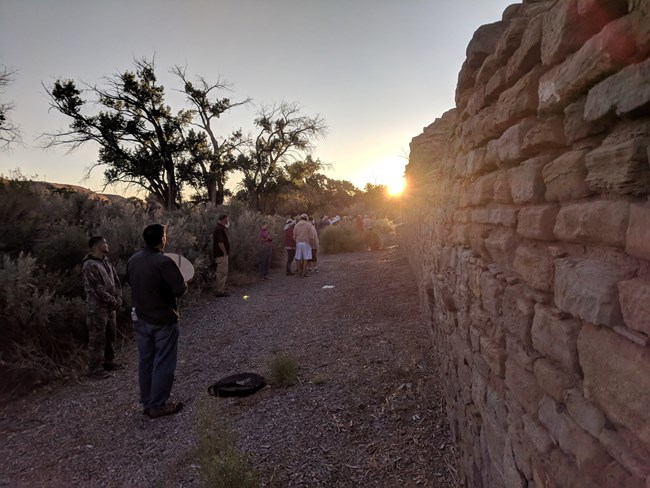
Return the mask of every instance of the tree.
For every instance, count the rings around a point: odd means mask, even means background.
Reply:
[[[98,160],[89,171],[98,166],[107,166],[104,172],[106,185],[119,182],[133,184],[146,190],[155,196],[168,208],[178,207],[181,200],[181,183],[177,176],[177,166],[186,159],[186,146],[182,132],[190,122],[190,114],[184,111],[174,116],[169,106],[165,104],[165,88],[157,82],[154,60],[135,60],[135,70],[113,75],[104,79],[104,87],[85,85],[85,92],[95,96],[97,104],[103,108],[93,115],[86,114],[87,104],[73,80],[57,80],[51,90],[45,88],[50,100],[50,107],[72,119],[69,129],[45,135],[49,141],[46,146],[68,145],[71,151],[88,142],[96,142],[99,146]]]
[[[318,116],[309,117],[302,114],[297,103],[282,103],[278,105],[261,107],[255,122],[257,133],[250,143],[248,151],[237,159],[237,167],[243,172],[242,195],[248,200],[253,208],[264,213],[273,213],[279,201],[278,194],[282,187],[282,179],[286,176],[281,169],[312,148],[314,139],[326,134],[327,128],[322,117]]]
[[[12,143],[20,143],[22,139],[22,132],[19,126],[14,123],[9,117],[9,113],[15,108],[13,103],[9,102],[0,102],[0,149],[8,149]],[[4,66],[0,66],[0,94],[4,93],[5,89],[14,82],[15,71],[10,70]]]
[[[182,177],[200,193],[207,191],[207,198],[214,205],[222,205],[226,193],[225,186],[229,174],[234,168],[236,160],[235,152],[248,141],[243,136],[241,130],[235,131],[227,137],[220,137],[216,135],[213,124],[223,114],[233,108],[251,102],[248,98],[239,102],[233,102],[227,97],[222,98],[214,97],[214,93],[220,91],[228,91],[232,89],[230,84],[219,79],[214,83],[209,83],[202,77],[197,77],[195,82],[189,81],[184,68],[176,66],[171,71],[183,82],[183,90],[192,106],[189,112],[193,119],[192,125],[197,127],[200,131],[190,131],[186,140],[190,154],[189,159],[181,167]]]

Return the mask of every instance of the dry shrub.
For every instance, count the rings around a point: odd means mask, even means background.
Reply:
[[[203,486],[214,488],[255,488],[259,486],[258,475],[247,455],[239,450],[235,444],[235,439],[231,429],[224,422],[223,417],[216,414],[214,409],[205,404],[199,407],[197,426],[197,445],[194,452],[200,470]]]
[[[362,231],[358,230],[354,223],[350,221],[344,221],[337,224],[325,227],[321,232],[319,237],[320,241],[321,249],[324,254],[333,254],[358,251],[367,249],[376,250],[382,248],[384,239],[388,236],[395,234],[395,226],[393,222],[385,218],[373,220],[373,227]]]
[[[83,361],[84,355],[78,353],[87,343],[81,261],[88,250],[87,243],[90,236],[103,235],[109,243],[111,261],[124,285],[124,306],[118,313],[118,328],[123,332],[130,331],[130,293],[125,282],[126,264],[131,255],[144,245],[141,232],[148,225],[154,223],[166,224],[168,231],[168,251],[181,253],[193,263],[196,273],[190,285],[190,294],[182,302],[191,303],[202,291],[211,289],[215,281],[212,266],[212,237],[219,213],[226,212],[231,218],[231,284],[250,283],[256,275],[259,259],[259,234],[261,220],[268,220],[274,237],[274,255],[276,261],[284,258],[282,220],[254,212],[239,203],[215,208],[205,204],[189,205],[170,212],[154,202],[141,202],[134,199],[110,202],[70,188],[47,189],[47,185],[28,181],[20,177],[12,180],[0,179],[0,364],[21,367],[45,368],[55,373],[60,369]]]
[[[270,368],[271,372],[271,380],[273,384],[281,386],[290,386],[296,384],[298,380],[299,366],[297,361],[293,357],[286,355],[276,355],[271,360]]]
[[[342,222],[335,225],[331,225],[324,228],[321,232],[319,238],[321,251],[325,254],[333,254],[358,251],[364,248],[364,234],[357,229],[352,222]]]

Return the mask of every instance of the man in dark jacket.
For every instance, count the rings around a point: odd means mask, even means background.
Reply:
[[[286,275],[293,275],[292,268],[292,264],[294,260],[296,251],[296,242],[293,236],[293,230],[295,226],[295,222],[292,218],[288,218],[284,227],[284,242],[287,253],[286,271]]]
[[[109,250],[107,240],[100,236],[92,236],[89,241],[89,247],[91,251],[83,260],[82,270],[87,309],[87,325],[89,336],[89,375],[96,378],[106,378],[108,375],[107,371],[119,369],[120,365],[113,362],[114,354],[112,344],[116,337],[116,310],[122,305],[122,291],[119,279],[113,267],[107,257]]]
[[[225,290],[228,272],[230,248],[228,233],[229,221],[227,214],[221,214],[218,218],[218,223],[213,233],[213,255],[217,267],[216,272],[216,297],[226,297],[230,294]]]
[[[164,225],[154,224],[145,228],[143,235],[146,246],[130,258],[127,265],[127,280],[132,289],[132,298],[134,309],[134,326],[139,357],[139,374],[140,400],[143,405],[145,414],[153,418],[177,413],[184,406],[179,402],[168,402],[173,384],[177,360],[177,348],[179,333],[179,317],[177,299],[187,291],[187,285],[176,263],[169,257],[162,254],[166,244],[166,231]]]

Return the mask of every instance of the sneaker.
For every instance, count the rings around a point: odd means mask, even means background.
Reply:
[[[183,402],[169,402],[164,405],[159,407],[150,407],[143,412],[151,418],[156,418],[164,416],[176,414],[182,410],[183,406]]]
[[[287,271],[286,274],[287,276],[291,276],[295,274],[294,273],[290,271]]]
[[[104,362],[103,369],[107,371],[114,371],[123,369],[125,367],[121,364],[110,361],[105,363]]]
[[[230,295],[230,293],[228,292],[224,292],[216,294],[216,297],[229,297]]]
[[[102,368],[96,368],[88,373],[88,377],[92,379],[105,379],[109,377],[110,375],[107,371]]]

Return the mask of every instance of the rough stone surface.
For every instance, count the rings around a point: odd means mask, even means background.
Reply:
[[[517,49],[507,62],[506,69],[506,79],[508,84],[511,84],[527,73],[539,63],[541,59],[540,47],[542,34],[542,25],[543,15],[538,15],[529,22],[523,35],[520,44]]]
[[[603,411],[613,421],[628,428],[644,442],[650,444],[650,380],[650,350],[634,345],[607,328],[584,324],[578,339],[578,347],[580,362],[584,375],[585,396]]]
[[[541,44],[542,54],[541,59],[544,65],[551,66],[562,60],[582,46],[588,39],[605,25],[608,19],[591,15],[589,11],[585,12],[583,7],[583,12],[578,11],[579,0],[566,0],[557,3],[544,17]]]
[[[566,259],[556,260],[554,293],[556,306],[560,309],[586,321],[600,325],[607,325],[613,327],[622,324],[623,320],[618,299],[618,281],[630,278],[633,273],[629,270],[622,269],[618,266],[604,262],[587,259],[578,260]]]
[[[624,321],[627,326],[633,329],[641,332],[650,338],[650,279],[637,278],[637,279],[621,281],[618,283],[618,287],[621,307]]]
[[[604,414],[595,406],[583,397],[581,390],[573,389],[566,393],[564,400],[567,410],[573,419],[587,432],[595,438],[597,438],[607,424],[607,420]]]
[[[473,187],[473,191],[471,193],[471,197],[470,204],[476,206],[483,205],[492,200],[494,191],[494,185],[496,178],[496,174],[490,174],[482,177],[477,180]]]
[[[547,428],[551,435],[556,441],[565,453],[575,456],[579,446],[585,444],[590,436],[581,429],[566,413],[563,407],[549,396],[545,395],[540,401],[538,415],[540,423]]]
[[[546,187],[545,198],[551,201],[557,201],[561,202],[575,200],[591,195],[592,191],[586,183],[587,170],[585,163],[585,157],[588,151],[582,151],[578,150],[565,153],[544,167],[542,171],[543,179]]]
[[[649,370],[650,338],[650,183],[650,0],[526,0],[504,11],[502,23],[482,30],[486,44],[474,42],[459,75],[456,108],[428,127],[412,143],[412,156],[406,171],[410,186],[403,207],[404,225],[399,227],[416,273],[432,336],[432,346],[446,384],[446,400],[460,466],[459,486],[594,487],[650,488]]]
[[[594,191],[609,191],[624,195],[647,195],[650,191],[650,168],[647,153],[650,142],[650,138],[637,138],[615,145],[607,145],[590,152],[586,157],[586,166],[588,173],[586,181],[590,189]]]
[[[505,204],[512,203],[512,198],[510,185],[508,181],[507,171],[503,170],[498,172],[496,178],[494,188],[494,201],[498,203]]]
[[[583,97],[573,103],[568,105],[564,110],[564,129],[566,141],[570,144],[605,132],[609,125],[609,120],[605,119],[601,119],[597,121],[587,122],[584,117],[584,113],[587,97]]]
[[[589,244],[606,244],[621,248],[625,248],[625,235],[628,225],[630,210],[630,204],[626,201],[611,201],[601,200],[599,201],[571,204],[562,207],[557,216],[554,232],[557,239],[570,242]]]
[[[519,207],[509,206],[500,206],[489,209],[489,218],[488,223],[495,225],[500,225],[508,227],[517,227],[517,218],[519,210]],[[496,189],[496,183],[495,186]]]
[[[577,376],[561,368],[554,362],[546,358],[540,358],[534,362],[534,373],[542,390],[560,403],[563,399],[566,391],[574,387],[577,382]]]
[[[520,341],[524,344],[531,344],[531,336],[530,332],[534,315],[534,301],[528,295],[526,286],[521,283],[517,283],[506,288],[504,292],[502,303],[503,321],[504,327],[509,331]],[[526,365],[527,361],[524,361],[519,364]]]
[[[630,472],[639,478],[644,479],[650,475],[650,465],[647,461],[650,457],[650,453],[646,447],[640,442],[635,434],[621,428],[615,430],[611,428],[604,428],[598,438],[603,444],[608,453],[617,460]]]
[[[626,252],[631,255],[646,260],[650,260],[650,205],[640,205],[632,204],[630,211],[630,217],[628,227],[626,234]]]
[[[539,122],[526,133],[522,146],[522,151],[524,155],[530,157],[555,148],[562,148],[566,147],[566,139],[564,131],[564,117],[560,116],[550,116]]]
[[[619,116],[645,108],[650,104],[650,58],[644,62],[632,65],[625,68],[601,82],[589,91],[584,110],[584,118],[588,121],[594,121],[613,112]]]
[[[530,439],[538,453],[543,454],[547,453],[553,448],[554,444],[553,440],[548,433],[548,432],[536,419],[536,414],[532,416],[526,413],[522,418],[525,432]]]
[[[577,352],[577,339],[581,326],[580,320],[563,317],[559,310],[539,304],[535,308],[535,314],[532,326],[532,343],[537,350],[561,364],[568,371],[578,371],[579,364]]]
[[[554,265],[553,258],[545,247],[534,246],[527,244],[522,244],[516,249],[513,265],[513,271],[519,275],[527,284],[536,289],[545,291],[549,291],[552,289],[554,273]]]
[[[629,15],[606,25],[599,33],[587,40],[575,54],[569,57],[565,61],[543,74],[539,83],[539,111],[543,113],[561,111],[570,103],[576,100],[585,90],[598,81],[624,67],[631,60],[637,59],[640,55],[635,35],[644,19]]]
[[[532,414],[537,412],[538,408],[538,404],[541,399],[543,394],[534,375],[530,372],[524,369],[509,358],[506,362],[506,373],[505,380],[506,384],[520,405],[522,405],[527,412]]]
[[[470,175],[478,175],[486,173],[494,169],[496,169],[496,165],[492,165],[487,163],[486,158],[486,148],[480,148],[470,152],[467,156],[466,162],[467,174]]]
[[[508,179],[514,204],[515,203],[521,204],[528,203],[538,203],[544,201],[545,189],[544,180],[542,174],[543,169],[550,159],[546,156],[542,156],[525,161],[520,166],[508,170]]]
[[[511,262],[514,257],[514,252],[519,244],[519,240],[513,229],[498,229],[490,234],[490,235],[485,241],[486,250],[494,261],[503,265],[506,265]]]
[[[498,154],[499,166],[508,168],[516,165],[525,159],[523,148],[524,141],[527,134],[536,124],[535,119],[525,119],[525,120],[507,129],[499,139],[497,147]]]
[[[531,239],[546,241],[550,241],[557,240],[553,231],[559,209],[558,205],[550,204],[538,205],[525,207],[520,210],[518,214],[517,232],[520,236]]]

